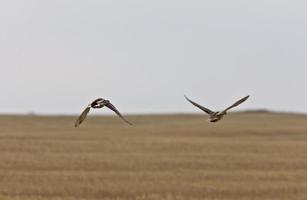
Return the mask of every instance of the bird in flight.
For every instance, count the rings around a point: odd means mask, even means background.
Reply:
[[[202,106],[191,100],[187,97],[185,95],[186,100],[190,102],[192,104],[205,112],[209,115],[209,121],[212,122],[216,122],[222,119],[227,113],[227,111],[239,105],[245,101],[249,98],[249,95],[239,100],[227,108],[225,110],[216,112]]]
[[[78,118],[75,123],[75,127],[78,127],[85,119],[91,108],[96,109],[97,109],[101,108],[106,107],[113,111],[123,120],[130,125],[133,125],[127,120],[126,120],[116,108],[110,101],[102,98],[98,98],[86,107],[86,108],[81,114]]]

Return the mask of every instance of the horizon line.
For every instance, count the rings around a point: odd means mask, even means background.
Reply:
[[[270,109],[243,109],[245,110],[232,111],[227,113],[239,114],[242,113],[269,113],[284,114],[303,115],[307,115],[307,112],[289,111],[285,111]],[[124,113],[124,115],[129,116],[139,116],[158,115],[202,115],[202,112],[152,112],[140,112],[138,113]],[[37,113],[33,112],[23,113],[1,113],[0,111],[0,116],[50,116],[55,116],[53,117],[60,116],[68,116],[66,117],[73,116],[77,116],[80,114],[76,114],[70,113],[72,114],[54,113]],[[99,114],[93,113],[92,116],[113,116],[113,114]]]

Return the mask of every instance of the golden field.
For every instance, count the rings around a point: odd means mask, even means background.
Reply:
[[[286,114],[247,112],[231,114],[225,117],[221,122],[214,124],[206,122],[206,115],[180,115],[126,116],[135,126],[128,126],[117,117],[90,117],[78,128],[72,127],[76,117],[10,116],[0,116],[0,200],[75,200],[79,199],[138,200],[183,200],[187,199],[200,200],[298,200],[307,199],[307,116]]]

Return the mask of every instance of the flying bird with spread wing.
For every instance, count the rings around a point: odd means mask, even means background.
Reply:
[[[86,108],[81,114],[78,118],[75,123],[75,127],[78,127],[85,119],[91,109],[91,108],[96,109],[97,109],[101,108],[106,107],[113,111],[124,121],[130,125],[132,125],[129,121],[125,119],[122,115],[110,101],[102,98],[98,98],[86,107]]]
[[[227,113],[227,111],[239,105],[245,101],[249,98],[249,95],[239,100],[227,108],[225,110],[216,112],[209,109],[200,105],[195,102],[191,100],[187,97],[185,95],[186,100],[190,102],[192,104],[205,112],[209,115],[209,121],[212,122],[216,122],[222,119]]]

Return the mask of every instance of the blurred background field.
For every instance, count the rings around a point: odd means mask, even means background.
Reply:
[[[229,114],[222,122],[214,124],[207,123],[205,115],[157,115],[127,116],[135,125],[130,127],[117,118],[109,116],[100,116],[90,117],[77,129],[73,127],[75,117],[52,116],[0,116],[0,199],[7,200],[49,200],[104,199],[117,200],[140,199],[166,200],[179,199],[237,200],[244,199],[271,200],[307,199],[307,116],[303,115],[270,113],[266,112],[244,112]]]

